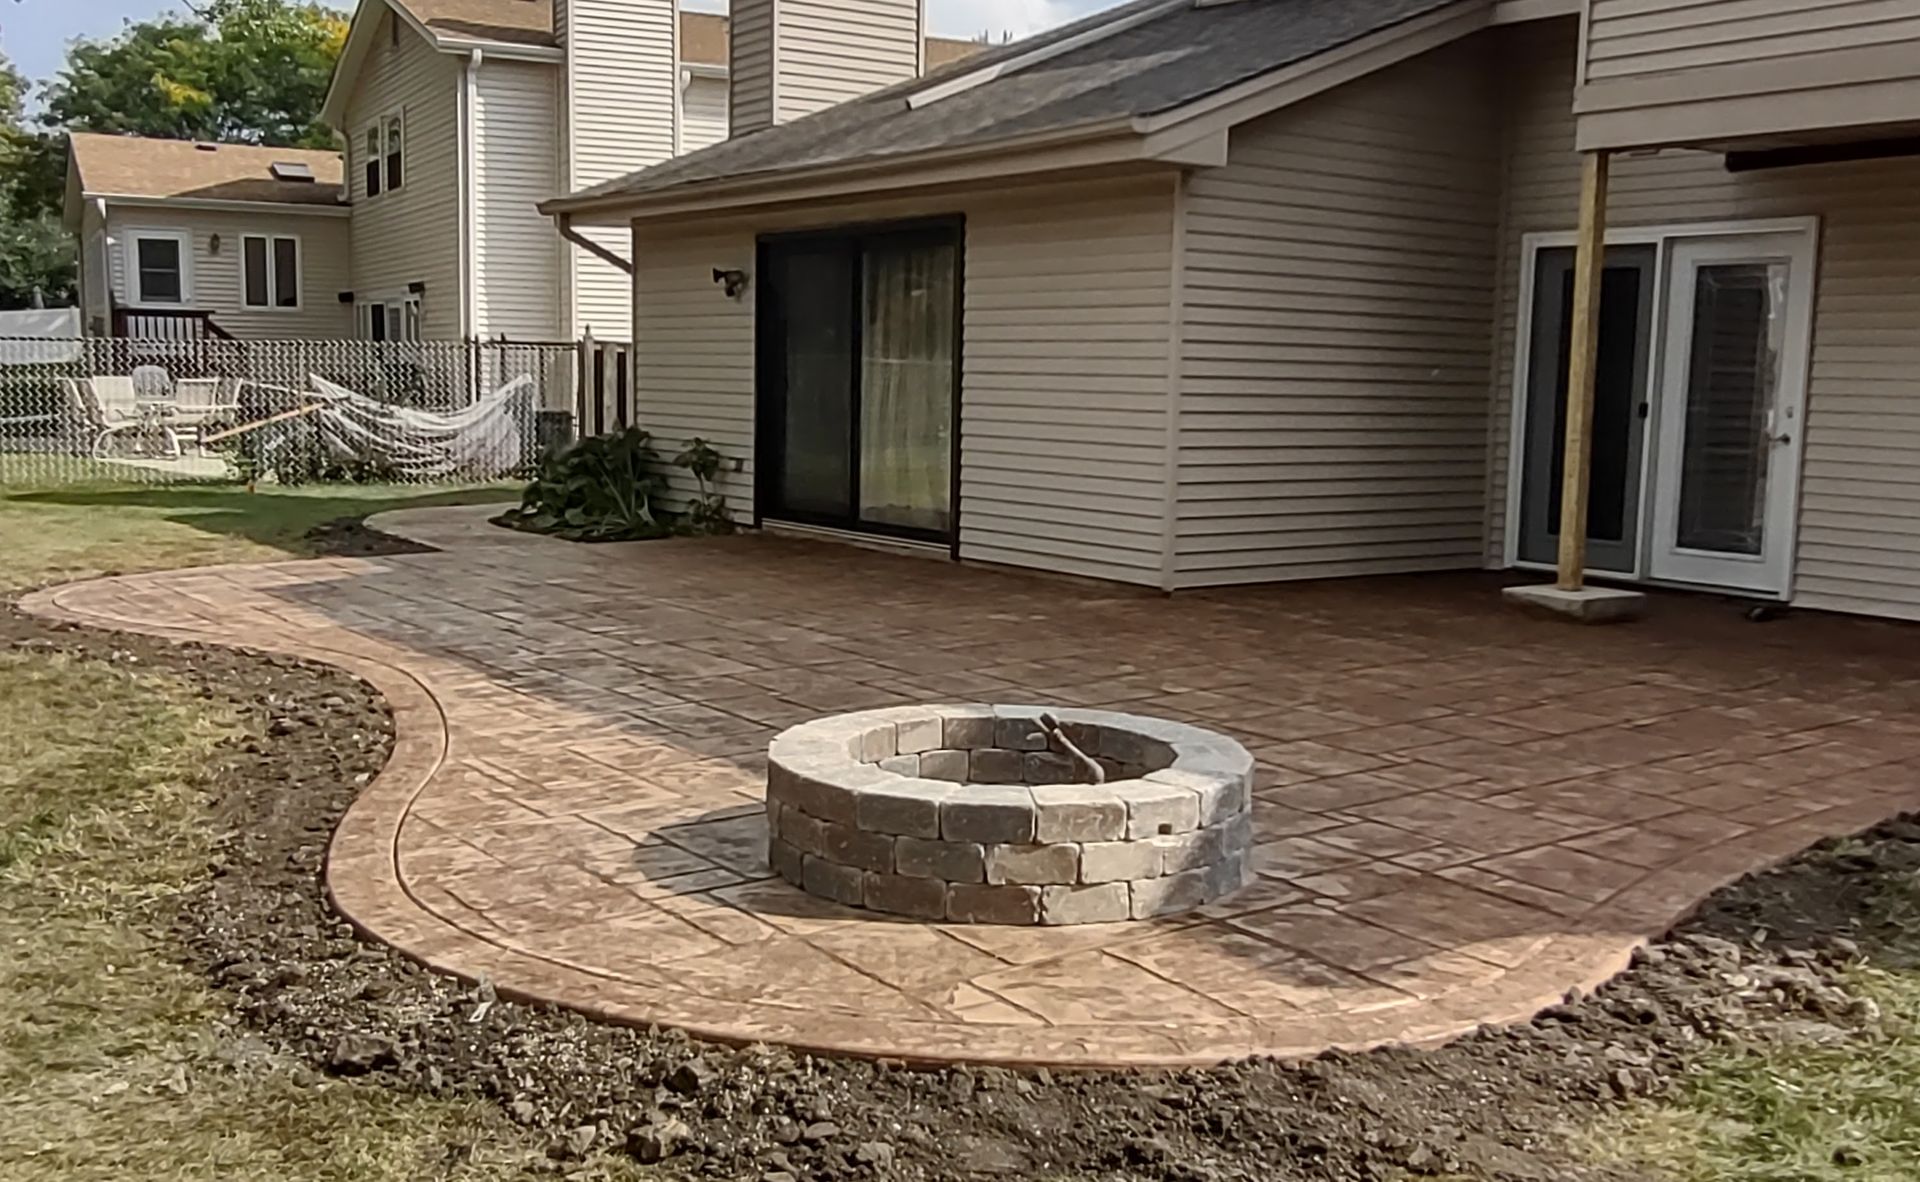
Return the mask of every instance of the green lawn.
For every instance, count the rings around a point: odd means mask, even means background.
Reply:
[[[203,878],[214,836],[205,821],[210,769],[221,744],[242,731],[244,720],[179,678],[137,667],[48,652],[0,652],[0,896],[0,1120],[0,1176],[11,1182],[413,1182],[420,1179],[501,1180],[550,1176],[544,1150],[488,1101],[424,1098],[362,1082],[320,1078],[230,1026],[218,1000],[171,946],[168,919],[175,896]],[[638,1167],[603,1156],[577,1167],[581,1178],[631,1178]]]
[[[37,488],[0,486],[0,592],[100,575],[230,562],[271,560],[304,554],[303,535],[320,522],[413,505],[459,504],[514,500],[517,487],[501,485],[434,491],[414,487],[370,485],[266,486],[253,493],[236,485],[151,485],[100,483]]]
[[[245,732],[245,720],[197,687],[162,671],[45,651],[0,649],[0,946],[0,1176],[11,1182],[152,1179],[164,1182],[411,1182],[420,1178],[486,1182],[553,1176],[544,1148],[486,1101],[418,1097],[370,1082],[322,1079],[244,1035],[174,944],[169,920],[174,898],[203,880],[216,835],[207,824],[207,796],[221,745]],[[499,500],[513,493],[500,487],[432,493],[397,487],[272,488],[95,486],[0,490],[0,591],[96,574],[300,555],[303,533],[319,522],[401,506]],[[629,1178],[638,1167],[605,1155],[574,1167],[579,1178]]]
[[[1670,1095],[1639,1104],[1589,1134],[1598,1156],[1645,1170],[1649,1176],[1681,1182],[1909,1182],[1920,1177],[1920,881],[1909,871],[1870,871],[1860,923],[1876,935],[1877,961],[1850,969],[1849,991],[1877,1005],[1880,1019],[1861,1034],[1835,1041],[1817,1024],[1777,1031],[1773,1037],[1710,1047]]]

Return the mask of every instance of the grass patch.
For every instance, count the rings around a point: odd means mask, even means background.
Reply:
[[[102,575],[231,562],[263,561],[305,555],[304,534],[322,522],[402,507],[511,501],[517,494],[513,486],[491,485],[423,493],[417,486],[266,486],[255,492],[228,485],[145,486],[129,484],[94,484],[41,488],[0,487],[0,547],[8,557],[0,572],[0,592]]]
[[[1878,1005],[1881,1019],[1873,1028],[1843,1039],[1822,1040],[1788,1026],[1771,1039],[1711,1047],[1671,1095],[1638,1105],[1593,1131],[1587,1140],[1599,1156],[1679,1182],[1910,1182],[1920,1174],[1920,971],[1910,953],[1920,947],[1920,885],[1908,875],[1885,875],[1868,898],[1863,919],[1867,928],[1895,934],[1879,967],[1861,965],[1848,972],[1849,991]]]
[[[358,1081],[319,1078],[238,1030],[198,974],[183,966],[166,933],[176,897],[203,875],[213,843],[205,809],[219,745],[241,729],[240,718],[168,675],[46,652],[0,652],[0,907],[0,1109],[0,1175],[12,1182],[88,1180],[398,1182],[425,1179],[491,1180],[530,1177],[545,1170],[544,1154],[490,1102],[422,1098]],[[630,1176],[638,1168],[615,1158],[580,1167],[582,1177]]]

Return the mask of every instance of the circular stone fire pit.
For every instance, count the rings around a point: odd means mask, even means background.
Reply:
[[[1031,707],[965,705],[882,709],[826,718],[789,729],[771,743],[767,802],[771,865],[788,883],[843,904],[923,919],[970,923],[1067,925],[1145,919],[1190,910],[1238,889],[1247,880],[1253,759],[1238,742],[1201,728],[1120,713]],[[1096,761],[1107,782],[1093,782]]]

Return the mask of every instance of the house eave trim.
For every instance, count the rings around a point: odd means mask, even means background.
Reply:
[[[100,202],[107,206],[260,214],[281,214],[341,218],[351,216],[351,207],[345,204],[329,205],[176,197],[162,197],[104,192],[86,191],[82,193],[83,200]]]
[[[605,224],[619,224],[627,215],[637,219],[684,211],[688,205],[716,209],[805,199],[817,196],[844,196],[967,179],[984,179],[1057,169],[1075,164],[1141,161],[1142,141],[1127,121],[1119,120],[977,147],[944,148],[881,160],[762,172],[691,183],[646,193],[559,198],[538,207],[549,216],[568,215],[577,219],[609,217]],[[1098,159],[1082,159],[1090,152]]]

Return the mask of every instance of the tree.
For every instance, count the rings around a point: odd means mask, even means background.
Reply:
[[[319,122],[319,112],[349,25],[341,14],[316,3],[287,0],[207,0],[192,19],[168,17],[131,25],[116,39],[75,43],[63,72],[47,88],[43,124],[61,129],[286,146],[332,147],[333,134]]]
[[[21,127],[26,82],[0,58],[0,306],[22,306],[38,286],[52,303],[72,298],[75,252],[61,224],[66,172],[66,131],[84,131],[283,146],[334,147],[335,139],[318,116],[349,26],[345,16],[312,0],[207,0],[185,15],[129,24],[117,38],[75,43],[59,76],[45,86],[37,134]]]
[[[74,253],[57,213],[50,212],[38,192],[41,160],[39,139],[22,130],[21,121],[27,82],[4,56],[0,56],[0,309],[29,307],[37,290],[51,306],[71,302],[76,282]]]

